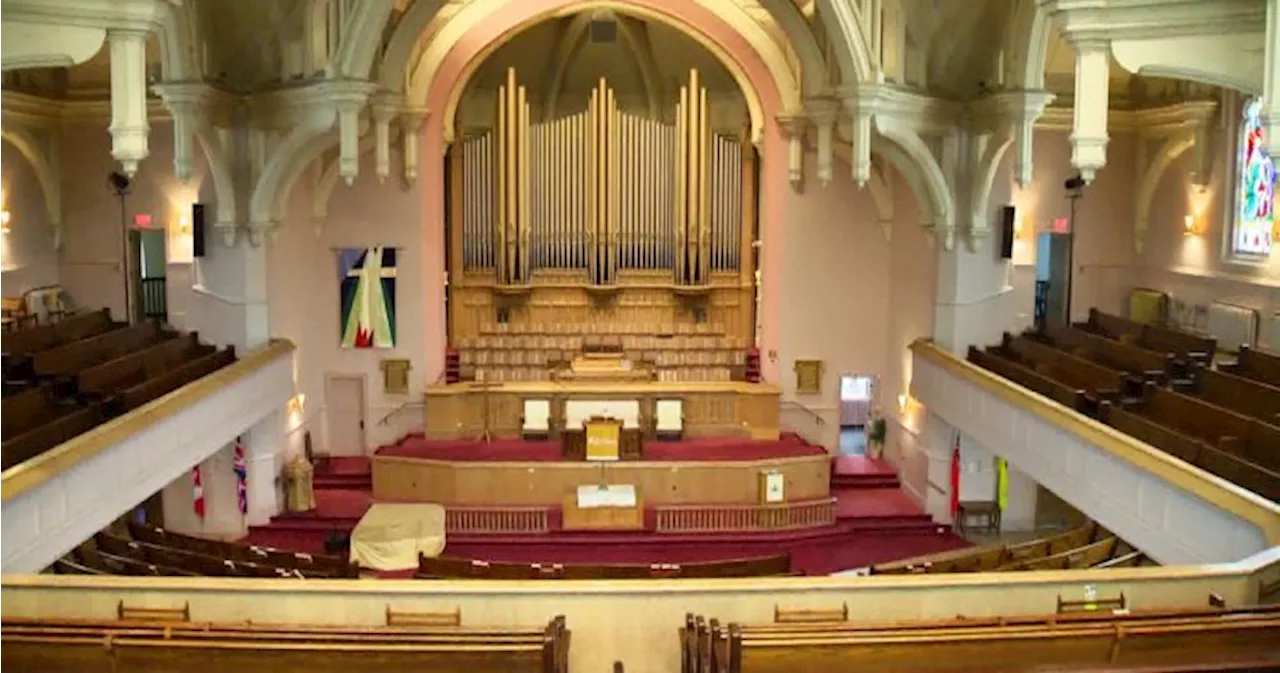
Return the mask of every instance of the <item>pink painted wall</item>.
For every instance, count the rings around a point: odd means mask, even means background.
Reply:
[[[1134,274],[1140,284],[1169,292],[1175,300],[1189,307],[1206,306],[1214,300],[1253,308],[1259,312],[1261,320],[1260,340],[1280,348],[1280,319],[1274,315],[1280,308],[1280,252],[1273,252],[1269,263],[1259,264],[1240,263],[1227,259],[1229,227],[1234,218],[1235,201],[1233,123],[1212,138],[1214,158],[1210,185],[1205,195],[1199,197],[1191,184],[1192,154],[1190,150],[1173,162],[1160,181],[1153,200],[1146,248]],[[1204,231],[1200,236],[1185,236],[1184,217],[1202,207]],[[1203,327],[1204,323],[1189,310],[1183,316],[1194,327]]]
[[[18,297],[25,291],[33,288],[57,283],[59,274],[53,236],[41,188],[33,168],[13,146],[5,143],[0,154],[0,188],[3,192],[3,208],[10,213],[10,232],[0,235],[0,265],[2,269],[3,294],[7,297]]]
[[[119,166],[110,156],[110,137],[102,125],[93,123],[65,127],[60,141],[62,174],[61,181],[65,247],[58,261],[58,279],[80,306],[111,308],[113,315],[121,318],[124,308],[124,288],[120,264],[122,234],[119,202],[107,186],[107,176]],[[135,214],[150,213],[154,227],[176,227],[177,217],[190,209],[204,180],[205,165],[198,151],[193,157],[192,176],[185,185],[174,177],[172,125],[168,122],[152,120],[149,140],[150,156],[141,163],[126,201],[127,220],[131,226]],[[169,260],[185,259],[167,266],[171,320],[179,328],[185,325],[185,313],[191,281],[190,247],[184,251],[174,250],[177,240],[170,238]]]

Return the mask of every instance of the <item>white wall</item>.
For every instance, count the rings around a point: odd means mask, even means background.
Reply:
[[[33,169],[23,156],[11,145],[6,142],[0,155],[0,188],[3,192],[2,208],[10,213],[10,232],[0,235],[0,264],[4,296],[17,297],[31,288],[57,284],[59,274],[53,234],[40,185]]]

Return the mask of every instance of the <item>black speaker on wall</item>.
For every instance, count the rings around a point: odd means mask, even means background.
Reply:
[[[193,257],[205,257],[205,242],[206,238],[205,223],[205,205],[200,203],[194,203],[192,207],[191,219],[193,247]]]
[[[1001,210],[1000,223],[1000,258],[1004,260],[1012,259],[1015,237],[1015,230],[1016,208],[1013,206],[1003,206]]]

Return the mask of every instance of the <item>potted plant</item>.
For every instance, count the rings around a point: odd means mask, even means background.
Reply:
[[[868,447],[868,452],[872,458],[880,458],[883,452],[883,448],[887,433],[887,426],[884,417],[877,417],[867,427],[866,432],[866,436]]]

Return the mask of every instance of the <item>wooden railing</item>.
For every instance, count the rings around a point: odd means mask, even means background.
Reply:
[[[685,505],[665,506],[657,508],[657,532],[666,533],[771,531],[816,528],[833,525],[836,518],[836,501],[833,497],[822,500],[771,504],[731,505]]]
[[[455,534],[535,534],[548,533],[550,528],[548,508],[544,507],[495,506],[477,507],[451,507],[446,510],[445,525],[446,533]]]

